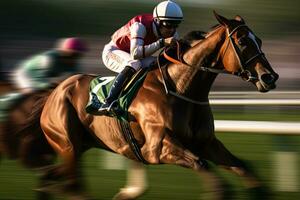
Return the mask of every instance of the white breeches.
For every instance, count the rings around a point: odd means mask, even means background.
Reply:
[[[12,80],[14,84],[15,84],[18,89],[24,90],[27,89],[25,90],[30,90],[34,88],[34,84],[31,80],[31,79],[26,76],[25,72],[21,69],[17,69],[17,70],[13,72],[12,76]]]
[[[105,46],[102,53],[102,59],[105,66],[109,69],[115,72],[119,73],[126,67],[124,66],[129,66],[133,68],[137,71],[138,70],[142,67],[146,67],[150,65],[156,58],[152,56],[147,57],[143,59],[137,60],[133,60],[130,54],[122,50],[120,50],[112,41],[106,45]]]

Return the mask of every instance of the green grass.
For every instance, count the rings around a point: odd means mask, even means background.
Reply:
[[[300,198],[300,191],[296,192],[280,192],[276,191],[275,185],[279,180],[275,180],[275,176],[273,154],[276,151],[293,151],[300,155],[300,136],[276,136],[259,134],[235,133],[217,133],[217,137],[222,141],[229,150],[237,156],[250,161],[256,169],[258,174],[261,176],[265,183],[273,189],[275,196],[271,199],[278,200],[295,200]],[[147,166],[150,189],[140,200],[152,200],[156,199],[165,200],[190,200],[209,199],[209,194],[202,189],[205,184],[200,177],[190,170],[174,166],[163,165],[159,166]],[[126,170],[108,170],[100,168],[101,160],[100,154],[101,150],[94,149],[89,151],[84,155],[83,166],[88,192],[94,197],[98,199],[109,199],[125,184]],[[37,176],[34,172],[24,169],[15,161],[3,159],[0,165],[0,200],[7,200],[11,199],[20,200],[29,200],[34,199],[34,193],[32,190],[35,186],[37,180]],[[241,185],[240,181],[236,176],[222,170],[219,170],[224,177],[235,189],[236,194],[234,199],[249,199],[247,193]],[[280,114],[280,116],[289,119],[289,115]],[[216,113],[216,119],[222,119],[219,114]],[[300,175],[298,171],[298,185],[300,185]],[[298,155],[298,169],[300,169],[300,160]],[[271,119],[278,118],[274,114]],[[254,120],[248,116],[247,120]],[[289,163],[280,163],[286,165]]]

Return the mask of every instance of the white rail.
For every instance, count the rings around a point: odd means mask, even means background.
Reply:
[[[249,133],[274,134],[283,134],[300,135],[300,123],[296,122],[291,122],[257,121],[247,121],[219,120],[215,120],[215,128],[216,132],[236,132],[240,133],[244,132]],[[210,102],[211,105],[249,105],[254,105],[258,106],[273,105],[298,106],[300,105],[300,99],[211,99]],[[222,95],[227,94],[225,95],[243,94],[247,95],[250,93],[244,92],[218,92],[213,95],[219,94],[217,95]],[[275,94],[288,94],[298,94],[298,92],[279,92]],[[253,93],[249,95],[253,95]]]
[[[210,92],[210,95],[259,95],[261,96],[262,94],[260,92],[256,91],[214,91]],[[299,95],[300,97],[300,91],[271,91],[269,92],[262,95]]]
[[[295,135],[299,135],[300,133],[300,123],[296,122],[284,122],[256,121],[252,121],[220,120],[215,120],[215,131],[218,132],[236,132],[240,133],[244,132],[249,133],[273,134],[283,135],[284,134]]]
[[[258,106],[271,105],[286,105],[291,106],[300,105],[300,99],[211,99],[210,102],[211,105],[254,105]]]

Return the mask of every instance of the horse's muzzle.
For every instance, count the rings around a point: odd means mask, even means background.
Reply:
[[[268,91],[276,88],[276,86],[275,82],[278,80],[279,76],[277,73],[262,73],[264,74],[259,74],[259,79],[256,83],[256,85],[259,91],[262,92],[266,92]]]

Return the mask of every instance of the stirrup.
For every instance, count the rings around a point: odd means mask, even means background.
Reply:
[[[106,114],[112,112],[114,112],[117,108],[116,106],[115,108],[115,103],[118,107],[117,100],[114,100],[114,101],[109,104],[110,103],[106,103],[101,106],[98,110],[99,115],[101,113]]]
[[[96,114],[101,105],[100,101],[99,101],[97,96],[93,93],[92,94],[92,98],[89,102],[85,109],[87,113],[94,114]]]

